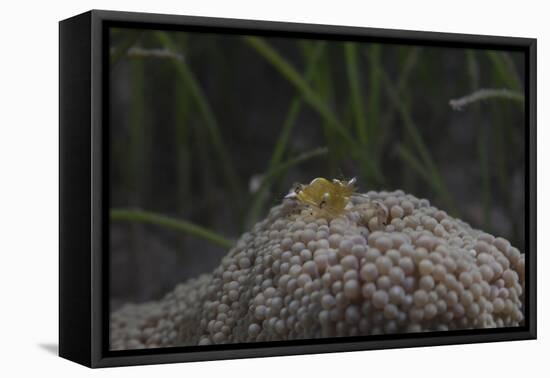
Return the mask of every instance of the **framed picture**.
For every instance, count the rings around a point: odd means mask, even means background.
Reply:
[[[92,11],[60,22],[60,356],[88,366],[98,367],[529,339],[536,338],[536,150],[536,43],[535,39],[101,11]]]

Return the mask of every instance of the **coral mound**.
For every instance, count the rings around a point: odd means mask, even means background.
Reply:
[[[522,302],[524,286],[524,255],[506,240],[480,231],[432,206],[427,201],[399,191],[391,192],[368,192],[368,198],[353,196],[344,213],[332,219],[327,219],[307,206],[288,199],[273,208],[267,217],[242,236],[211,275],[204,275],[180,285],[158,302],[126,305],[111,315],[111,349],[130,349],[188,345],[198,345],[362,335],[518,326],[523,321]],[[381,217],[378,204],[384,204],[388,211]]]

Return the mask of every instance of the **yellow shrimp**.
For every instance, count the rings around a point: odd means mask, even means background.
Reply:
[[[356,178],[346,181],[335,180],[330,181],[324,178],[316,178],[307,185],[300,184],[294,189],[289,192],[285,198],[295,198],[304,203],[314,208],[331,217],[335,217],[343,213],[350,199],[355,194],[355,186]]]

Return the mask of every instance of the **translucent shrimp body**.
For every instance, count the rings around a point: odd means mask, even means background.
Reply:
[[[354,184],[356,180],[352,179],[346,182],[345,181],[335,180],[330,181],[324,178],[316,178],[307,185],[300,185],[288,194],[286,198],[296,198],[300,201],[332,217],[335,217],[343,213],[351,197],[355,192]]]

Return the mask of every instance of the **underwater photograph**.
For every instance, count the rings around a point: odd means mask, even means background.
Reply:
[[[526,191],[526,55],[520,51],[405,44],[355,39],[276,36],[267,33],[245,34],[110,27],[109,31],[108,132],[108,260],[109,350],[125,350],[354,337],[517,327],[525,325]]]

